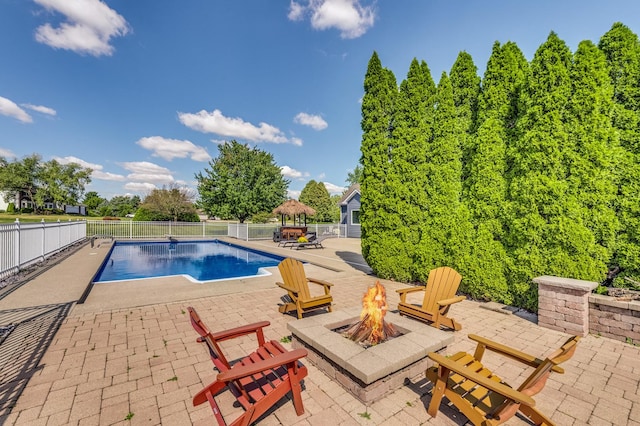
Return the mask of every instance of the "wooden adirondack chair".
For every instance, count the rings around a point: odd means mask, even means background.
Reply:
[[[301,416],[304,412],[301,393],[301,381],[308,373],[307,368],[298,361],[307,355],[306,349],[297,349],[289,351],[276,341],[265,341],[263,328],[269,325],[268,320],[215,333],[211,333],[193,308],[188,308],[192,326],[200,336],[197,341],[207,345],[211,359],[219,373],[215,381],[204,388],[194,396],[192,403],[196,406],[208,401],[219,425],[227,425],[221,413],[214,397],[227,388],[246,412],[231,423],[231,425],[248,425],[254,422],[288,393],[291,392],[296,413]],[[220,348],[219,342],[255,333],[259,348],[231,365]]]
[[[445,326],[458,331],[463,327],[452,318],[448,317],[447,314],[451,305],[466,299],[466,296],[455,296],[457,290],[463,277],[456,271],[449,267],[440,267],[430,271],[427,283],[424,287],[412,287],[395,290],[400,294],[400,302],[398,306],[399,313],[421,320],[429,322],[435,327],[438,328]],[[421,307],[407,302],[406,298],[407,294],[418,291],[426,291]]]
[[[473,356],[463,352],[447,357],[434,353],[428,353],[429,357],[438,364],[426,371],[427,378],[434,383],[431,401],[427,411],[432,417],[436,416],[443,396],[459,409],[474,425],[498,425],[510,419],[519,411],[537,425],[555,425],[552,421],[538,410],[532,397],[543,389],[551,372],[563,373],[565,371],[557,365],[573,357],[579,337],[573,336],[547,358],[543,360],[479,336],[469,334],[469,338],[478,343]],[[536,368],[517,390],[513,389],[480,363],[486,349]]]
[[[332,296],[330,294],[330,288],[333,284],[314,278],[306,277],[303,265],[300,261],[290,258],[285,258],[278,266],[280,272],[283,279],[284,283],[276,282],[276,285],[287,291],[288,301],[279,307],[279,312],[285,313],[296,309],[298,319],[302,319],[302,314],[309,311],[326,307],[330,313],[331,311]],[[308,283],[320,285],[324,286],[324,294],[317,296],[312,296]]]

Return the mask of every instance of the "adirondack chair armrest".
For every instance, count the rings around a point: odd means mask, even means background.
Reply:
[[[452,298],[446,299],[436,302],[439,306],[446,306],[466,300],[466,296],[457,296]]]
[[[270,325],[270,321],[261,321],[259,322],[253,323],[214,333],[211,333],[211,338],[215,341],[222,341],[235,338],[253,333],[261,332],[263,328]]]
[[[297,294],[299,291],[297,289],[290,287],[286,286],[285,284],[280,282],[276,282],[276,285],[285,290],[292,293]]]
[[[218,374],[216,381],[227,382],[250,376],[259,373],[275,369],[281,366],[290,364],[297,361],[302,358],[306,357],[308,353],[306,349],[299,348],[251,364],[234,366],[232,369]]]
[[[398,289],[395,291],[399,294],[401,303],[406,303],[406,298],[407,294],[416,292],[421,291],[425,291],[425,287],[423,286],[421,287],[409,287]]]
[[[419,286],[421,287],[410,287],[398,289],[396,289],[396,292],[402,295],[403,294],[411,293],[421,291],[425,291],[425,287],[423,286]]]
[[[494,352],[510,358],[523,363],[529,366],[536,368],[544,361],[536,357],[515,349],[491,340],[484,337],[473,334],[467,336],[472,340],[477,342],[479,347],[481,346]],[[556,365],[552,367],[552,371],[562,374],[564,373],[564,369]],[[476,359],[480,360],[477,356]],[[481,354],[478,356],[481,358]]]
[[[480,375],[461,365],[452,360],[434,352],[428,353],[429,358],[435,362],[441,367],[447,368],[452,372],[454,372],[481,386],[491,390],[511,400],[531,407],[535,407],[535,402],[531,397],[508,386]]]
[[[326,287],[330,287],[334,285],[333,284],[326,281],[314,278],[308,277],[307,276],[307,281],[312,283],[322,285]]]

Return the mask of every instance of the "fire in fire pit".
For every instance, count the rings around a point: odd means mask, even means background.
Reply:
[[[401,334],[393,325],[384,321],[384,318],[388,308],[386,300],[386,291],[383,285],[378,281],[374,285],[369,287],[362,300],[363,305],[363,309],[360,315],[360,320],[347,328],[342,335],[354,341],[366,346],[372,346],[383,342],[389,338],[396,337]]]

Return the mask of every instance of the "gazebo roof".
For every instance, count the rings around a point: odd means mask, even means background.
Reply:
[[[316,210],[294,199],[289,199],[279,206],[274,209],[272,214],[281,214],[291,216],[299,215],[304,214],[310,216],[316,215]]]

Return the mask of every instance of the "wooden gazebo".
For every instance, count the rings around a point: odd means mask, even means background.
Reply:
[[[281,215],[281,226],[278,237],[274,236],[274,240],[297,238],[307,233],[307,225],[306,227],[307,216],[312,216],[316,214],[316,210],[295,199],[289,199],[273,210],[273,214],[277,214]],[[287,226],[286,221],[288,216],[293,217],[293,226]]]

